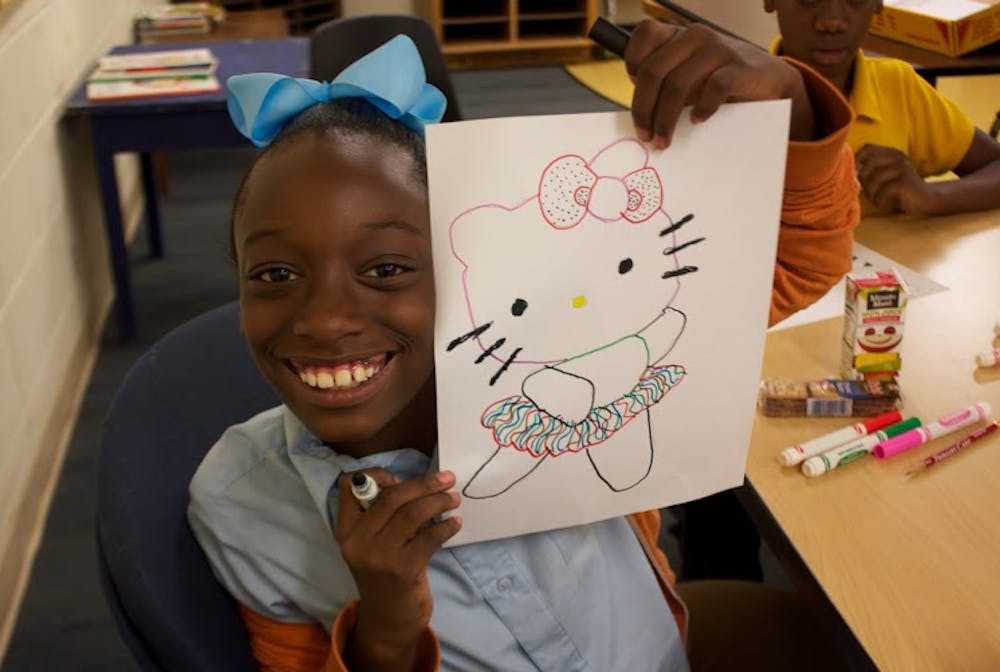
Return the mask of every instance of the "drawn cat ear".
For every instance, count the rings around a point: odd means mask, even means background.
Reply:
[[[467,265],[474,263],[477,258],[496,250],[501,238],[518,235],[511,228],[511,212],[505,208],[495,205],[484,205],[465,212],[453,221],[450,228],[450,235],[453,252],[458,259]]]
[[[566,155],[557,158],[546,167],[542,174],[539,186],[539,204],[542,216],[552,227],[559,229],[566,229],[577,225],[586,214],[592,189],[598,178],[590,169],[584,159],[577,155]]]

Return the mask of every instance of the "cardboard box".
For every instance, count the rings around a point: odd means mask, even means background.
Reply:
[[[896,376],[902,365],[901,346],[905,321],[905,310],[909,291],[902,277],[896,269],[892,269],[865,274],[850,274],[846,275],[844,326],[842,342],[841,378],[853,380],[887,378],[892,378]]]
[[[870,28],[872,34],[908,43],[932,51],[952,56],[958,56],[975,50],[1000,39],[1000,0],[884,0],[884,6],[880,14],[874,15]]]

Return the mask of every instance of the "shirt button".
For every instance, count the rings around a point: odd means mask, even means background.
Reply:
[[[513,585],[513,582],[511,578],[505,576],[497,581],[497,587],[498,591],[504,593],[509,592]]]

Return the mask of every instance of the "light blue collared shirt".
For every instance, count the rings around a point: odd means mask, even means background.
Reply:
[[[441,643],[443,670],[644,671],[687,671],[688,667],[678,629],[635,533],[624,518],[587,525],[438,550],[432,559],[427,573],[435,601],[431,625]],[[378,465],[404,480],[428,472],[430,459],[416,450],[402,449],[357,459],[334,452],[313,435],[282,405],[227,430],[202,462],[192,482],[188,519],[217,576],[240,603],[272,619],[288,622],[320,622],[328,631],[339,612],[359,594],[333,537],[332,523],[337,513],[337,481],[340,473]]]

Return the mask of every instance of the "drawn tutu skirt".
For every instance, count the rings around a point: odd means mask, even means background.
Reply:
[[[681,365],[650,367],[630,391],[613,402],[593,409],[580,421],[571,424],[540,409],[524,395],[513,395],[493,403],[486,409],[481,418],[482,425],[491,431],[497,445],[527,452],[538,458],[548,454],[556,457],[567,452],[575,453],[606,440],[638,415],[662,400],[666,393],[682,380],[686,372]]]

